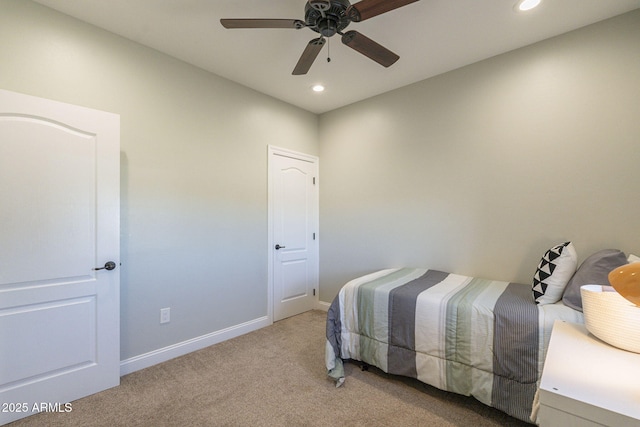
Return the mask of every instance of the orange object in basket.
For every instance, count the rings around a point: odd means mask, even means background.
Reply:
[[[609,281],[613,287],[618,293],[629,301],[638,306],[640,306],[640,262],[636,262],[621,266],[611,271],[608,276]]]

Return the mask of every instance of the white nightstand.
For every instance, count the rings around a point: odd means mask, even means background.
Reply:
[[[617,349],[590,335],[584,325],[565,322],[555,321],[546,358],[540,388],[540,400],[539,421],[541,426],[547,427],[596,426],[640,426],[640,354]]]

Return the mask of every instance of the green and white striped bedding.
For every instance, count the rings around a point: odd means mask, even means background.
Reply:
[[[415,378],[440,389],[474,397],[480,401],[528,422],[535,421],[536,408],[534,402],[553,322],[558,319],[574,322],[583,322],[582,314],[560,303],[538,306],[533,299],[530,286],[476,278],[427,269],[404,268],[383,270],[352,280],[343,287],[329,309],[327,320],[326,364],[330,376],[340,384],[345,380],[341,360],[352,359],[376,366],[386,372]]]

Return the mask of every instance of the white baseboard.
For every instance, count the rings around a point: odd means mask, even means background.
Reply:
[[[331,303],[329,303],[321,301],[317,301],[316,305],[316,309],[321,310],[328,312],[328,311],[330,307]]]
[[[273,324],[267,316],[259,318],[218,331],[175,344],[127,359],[120,362],[120,375],[122,376],[169,360],[239,336],[262,328]]]

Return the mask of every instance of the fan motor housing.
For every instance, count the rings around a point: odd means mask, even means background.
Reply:
[[[330,2],[318,2],[317,6],[312,5],[313,1],[307,2],[305,8],[305,22],[308,27],[326,37],[330,37],[343,30],[349,25],[350,20],[345,12],[351,3],[347,0],[330,0]]]

